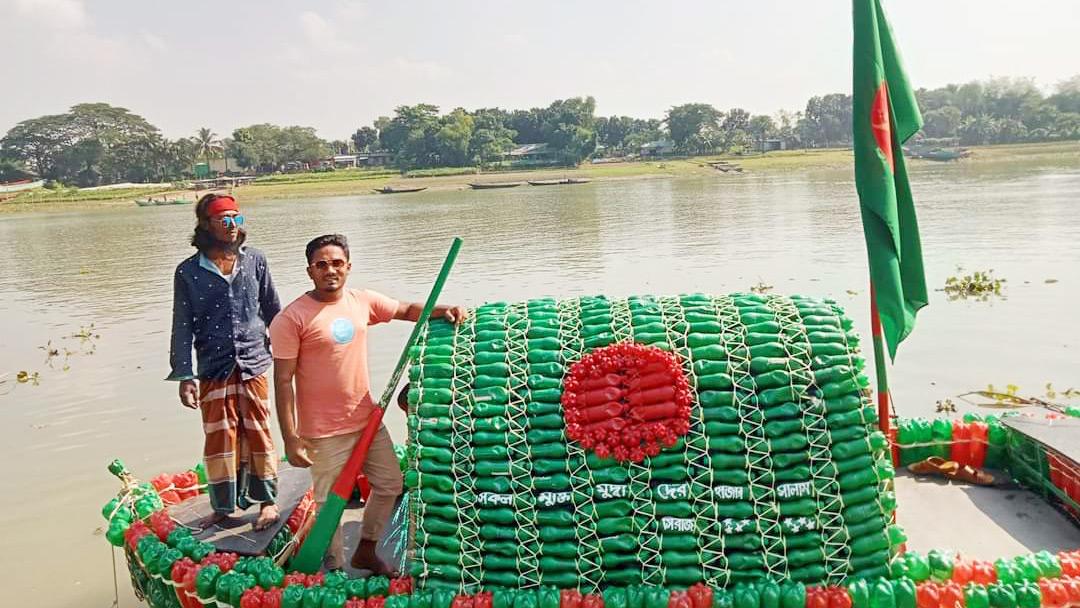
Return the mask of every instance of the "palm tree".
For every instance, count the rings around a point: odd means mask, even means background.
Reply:
[[[199,152],[203,157],[209,167],[209,162],[210,158],[217,157],[218,153],[223,151],[223,146],[216,133],[213,133],[211,129],[203,127],[199,129],[194,139],[198,147]]]

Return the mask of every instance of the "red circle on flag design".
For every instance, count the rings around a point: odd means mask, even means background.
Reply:
[[[685,374],[677,357],[656,347],[627,342],[596,349],[571,366],[565,378],[562,400],[568,438],[603,458],[612,457],[620,461],[640,462],[647,456],[656,456],[663,447],[672,447],[689,429],[692,392]]]

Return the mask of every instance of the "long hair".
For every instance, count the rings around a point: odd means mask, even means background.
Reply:
[[[215,248],[237,251],[246,240],[246,232],[242,227],[238,227],[238,237],[234,243],[223,243],[215,238],[209,229],[210,218],[208,212],[209,205],[215,200],[224,196],[216,193],[210,193],[201,197],[196,204],[195,211],[197,222],[191,240],[191,245],[203,254]]]

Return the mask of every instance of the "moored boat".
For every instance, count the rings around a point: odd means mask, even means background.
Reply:
[[[396,187],[388,185],[374,190],[376,192],[382,194],[391,194],[412,193],[424,191],[428,187]]]
[[[584,178],[569,178],[565,179],[539,180],[531,180],[527,183],[532,186],[570,185],[589,183],[591,180]]]
[[[470,183],[469,186],[473,189],[477,190],[492,189],[500,189],[517,187],[523,184],[521,182],[488,182],[484,183]]]
[[[136,199],[135,202],[138,206],[143,207],[162,206],[177,205],[190,204],[194,201],[186,199],[155,199],[151,197],[146,199]]]
[[[963,148],[933,147],[915,144],[904,147],[904,151],[910,158],[935,161],[940,162],[947,162],[967,158],[971,155],[971,151]]]

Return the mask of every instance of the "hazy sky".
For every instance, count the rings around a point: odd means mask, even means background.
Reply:
[[[803,107],[810,95],[850,90],[850,0],[639,1],[635,0],[370,1],[196,0],[0,0],[0,50],[5,59],[0,88],[0,134],[22,119],[63,111],[78,102],[104,101],[142,114],[170,137],[187,136],[203,125],[225,136],[237,127],[260,122],[314,126],[324,138],[341,138],[401,104],[428,102],[441,106],[529,108],[574,95],[595,95],[599,113],[659,118],[669,106],[687,102],[708,102],[722,109],[739,106],[758,114]],[[1080,72],[1080,2],[1075,0],[885,0],[913,84],[928,87],[992,76],[1033,76],[1044,88]]]

